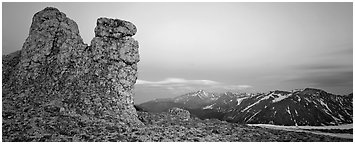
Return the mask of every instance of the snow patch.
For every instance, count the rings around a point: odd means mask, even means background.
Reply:
[[[301,100],[301,99],[297,94],[298,102],[302,101]]]
[[[305,98],[310,104],[311,102],[308,98]]]
[[[350,114],[346,111],[348,110],[344,110],[344,111],[348,116],[352,116],[352,114]]]
[[[245,98],[241,98],[237,99],[237,103],[238,101],[237,105],[241,104],[241,102],[245,99],[249,97],[243,97]]]
[[[270,98],[269,94],[268,96],[266,96],[259,100],[259,102],[263,100],[269,99]]]
[[[323,100],[318,100],[321,104],[322,105],[328,109],[326,110],[324,110],[327,114],[331,116],[334,120],[338,122],[338,121],[342,121],[340,119],[336,117],[331,114],[333,112],[331,110],[326,103],[323,102]],[[338,114],[338,117],[339,115],[342,120],[344,118],[342,116]]]
[[[219,98],[211,98],[212,101],[214,101],[218,99]]]
[[[198,93],[193,94],[190,96],[194,96],[193,97],[198,95]]]
[[[286,110],[289,114],[290,116],[291,114],[291,113],[289,108],[288,106]]]
[[[248,109],[257,104],[258,103],[260,102],[258,101],[256,102],[251,105],[250,105],[241,111],[242,112],[243,112]]]
[[[298,126],[296,119],[294,119],[295,126]]]
[[[202,91],[203,95],[207,96],[207,93],[204,91]]]
[[[343,106],[342,100],[338,100],[340,98],[337,98],[337,101],[339,101],[342,106]]]
[[[337,115],[339,116],[341,120],[345,120],[343,116],[339,114]]]
[[[213,109],[213,106],[216,104],[211,104],[213,105],[209,105],[202,108],[204,109]]]
[[[318,100],[321,104],[322,105],[326,107],[330,112],[333,112],[329,109],[328,105],[323,102],[323,100]]]
[[[336,121],[337,121],[337,122],[341,120],[339,119],[331,114],[332,113],[328,113],[330,112],[326,110],[323,110]],[[334,123],[333,122],[333,124],[334,124]]]
[[[261,101],[265,100],[270,98],[270,95],[266,96],[262,98],[256,102],[250,105],[241,111],[242,112],[243,112],[248,109],[257,104]]]
[[[281,101],[284,99],[285,99],[291,96],[293,94],[281,95],[283,94],[278,94],[275,96],[279,96],[273,100],[271,101],[274,103]]]
[[[249,118],[246,122],[248,122],[256,115],[260,112],[262,111],[260,109],[259,111]]]
[[[263,124],[248,124],[246,125],[257,126],[261,126],[274,127],[287,128],[291,128],[308,129],[343,129],[341,130],[349,129],[353,129],[353,124],[346,124],[334,126],[297,126],[299,127],[293,126],[287,126],[279,125]]]

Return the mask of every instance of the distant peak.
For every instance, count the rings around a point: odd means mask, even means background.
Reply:
[[[299,92],[305,90],[303,89],[295,89],[291,90],[291,92]]]
[[[201,89],[196,92],[204,92],[206,91]]]
[[[203,90],[199,90],[198,92],[197,90],[197,94],[202,95],[208,95],[209,93]]]

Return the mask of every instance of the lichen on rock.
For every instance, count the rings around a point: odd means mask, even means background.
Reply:
[[[132,23],[123,20],[104,18],[98,18],[95,30],[95,38],[91,41],[91,45],[84,44],[79,32],[77,24],[56,8],[48,7],[34,15],[28,36],[21,50],[3,57],[3,94],[2,98],[3,102],[3,141],[37,141],[45,135],[50,135],[52,141],[61,134],[57,131],[71,131],[76,128],[81,129],[78,124],[83,120],[88,121],[98,120],[109,121],[115,125],[126,126],[130,127],[144,125],[138,120],[136,112],[133,106],[132,90],[137,78],[137,64],[139,61],[138,42],[131,37],[136,33],[137,29]],[[63,125],[67,121],[73,125],[58,128],[58,126]],[[70,117],[65,120],[59,120],[64,117]]]

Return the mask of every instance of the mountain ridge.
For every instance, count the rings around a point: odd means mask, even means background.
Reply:
[[[162,112],[169,107],[179,107],[189,110],[191,114],[203,119],[210,118],[215,118],[231,122],[256,124],[257,123],[285,125],[336,125],[346,123],[352,123],[352,94],[342,96],[329,93],[323,90],[315,88],[305,88],[303,89],[297,89],[289,91],[279,90],[274,90],[267,93],[259,93],[255,94],[239,93],[225,92],[214,96],[214,99],[200,101],[194,97],[200,94],[208,95],[209,93],[200,90],[196,92],[192,92],[167,100],[163,104],[158,100],[146,102],[139,105],[144,109],[150,112]],[[177,97],[180,101],[174,101]],[[159,109],[159,111],[154,110]]]

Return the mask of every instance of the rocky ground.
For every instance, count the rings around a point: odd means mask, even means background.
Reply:
[[[7,121],[6,116],[3,120],[3,141],[37,141],[47,142],[51,141],[72,142],[116,142],[120,141],[125,142],[182,142],[186,141],[193,142],[231,142],[235,141],[250,142],[266,142],[271,141],[286,142],[290,141],[301,142],[328,142],[332,141],[351,142],[353,139],[345,139],[322,135],[311,134],[311,133],[276,130],[258,127],[254,127],[212,119],[203,120],[193,117],[187,120],[186,118],[177,116],[169,113],[158,113],[154,114],[145,112],[138,112],[139,118],[146,126],[136,127],[129,127],[124,124],[118,123],[114,121],[100,119],[96,119],[75,115],[63,115],[59,113],[49,115],[44,119],[39,119],[31,123],[20,125],[11,125],[16,122]],[[36,131],[30,135],[24,131],[30,129]]]
[[[255,142],[264,142],[273,141],[286,142],[290,141],[303,142],[316,142],[339,141],[353,141],[350,139],[344,139],[327,136],[319,135],[312,134],[303,132],[294,132],[279,130],[274,130],[265,128],[257,127],[250,127],[250,126],[233,123],[229,123],[225,121],[221,121],[216,119],[211,119],[201,120],[197,118],[192,118],[188,120],[184,120],[180,118],[170,114],[166,113],[161,113],[153,114],[145,112],[138,112],[140,119],[146,124],[146,128],[141,129],[134,133],[135,136],[130,140],[145,141],[190,141],[195,142],[201,141],[212,142],[230,142],[234,141]]]

